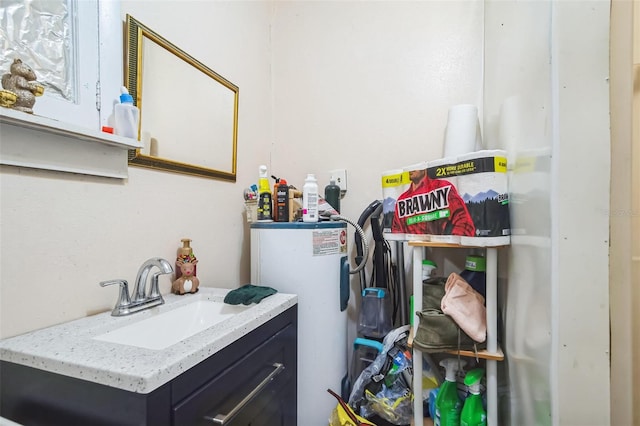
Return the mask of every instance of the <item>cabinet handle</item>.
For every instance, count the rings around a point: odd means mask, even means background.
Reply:
[[[284,365],[280,363],[275,363],[272,365],[275,369],[263,380],[233,408],[226,414],[217,414],[214,416],[205,416],[204,419],[212,422],[215,424],[224,425],[233,419],[248,403],[268,385],[270,381],[271,381],[285,369]]]

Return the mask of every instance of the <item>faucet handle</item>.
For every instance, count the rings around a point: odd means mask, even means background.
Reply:
[[[118,299],[115,306],[114,311],[115,312],[120,309],[129,306],[131,303],[128,287],[128,282],[123,279],[115,279],[113,280],[104,281],[99,283],[101,287],[105,287],[110,285],[114,285],[119,284],[120,288]]]
[[[164,272],[157,272],[152,275],[151,279],[151,283],[148,296],[151,299],[158,298],[163,299],[159,290],[159,276],[165,274]]]

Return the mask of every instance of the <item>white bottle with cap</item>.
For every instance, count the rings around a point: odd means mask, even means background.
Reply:
[[[303,185],[303,198],[302,202],[303,214],[303,222],[318,222],[319,218],[318,205],[318,196],[319,198],[317,180],[314,174],[308,174]]]
[[[121,87],[120,103],[116,104],[114,107],[114,128],[115,134],[121,136],[138,140],[138,135],[139,119],[140,115],[139,110],[133,103],[133,98],[125,87]]]

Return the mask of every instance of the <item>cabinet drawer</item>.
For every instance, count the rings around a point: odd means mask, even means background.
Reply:
[[[264,423],[271,426],[292,424],[289,418],[295,420],[296,359],[294,350],[290,351],[291,333],[295,333],[295,326],[289,325],[263,343],[239,359],[173,407],[173,419],[175,425],[209,425],[220,424],[213,421],[214,418],[223,419],[226,415],[225,425],[243,425]],[[238,406],[242,407],[234,414],[234,408]],[[291,398],[283,398],[284,394],[293,396]]]

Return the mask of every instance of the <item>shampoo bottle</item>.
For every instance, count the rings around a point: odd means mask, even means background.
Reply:
[[[465,385],[468,387],[470,394],[466,399],[461,413],[460,426],[487,426],[487,415],[485,410],[480,392],[480,384],[484,371],[480,368],[469,371],[466,375],[464,381]]]
[[[318,222],[319,218],[318,207],[318,185],[314,174],[308,174],[303,185],[303,198],[302,202],[303,214],[303,222]]]
[[[262,164],[259,168],[258,197],[258,201],[257,220],[259,221],[268,222],[273,221],[272,212],[272,196],[267,173],[267,166]]]
[[[462,368],[467,363],[463,360],[459,360],[454,358],[448,358],[440,361],[440,365],[444,367],[446,372],[445,380],[440,387],[437,396],[435,404],[435,411],[434,426],[459,426],[462,407],[462,402],[458,394],[456,378],[458,368]]]
[[[114,126],[115,134],[121,136],[138,140],[139,115],[140,116],[139,110],[133,103],[133,98],[125,87],[121,87],[120,103],[114,105]]]

